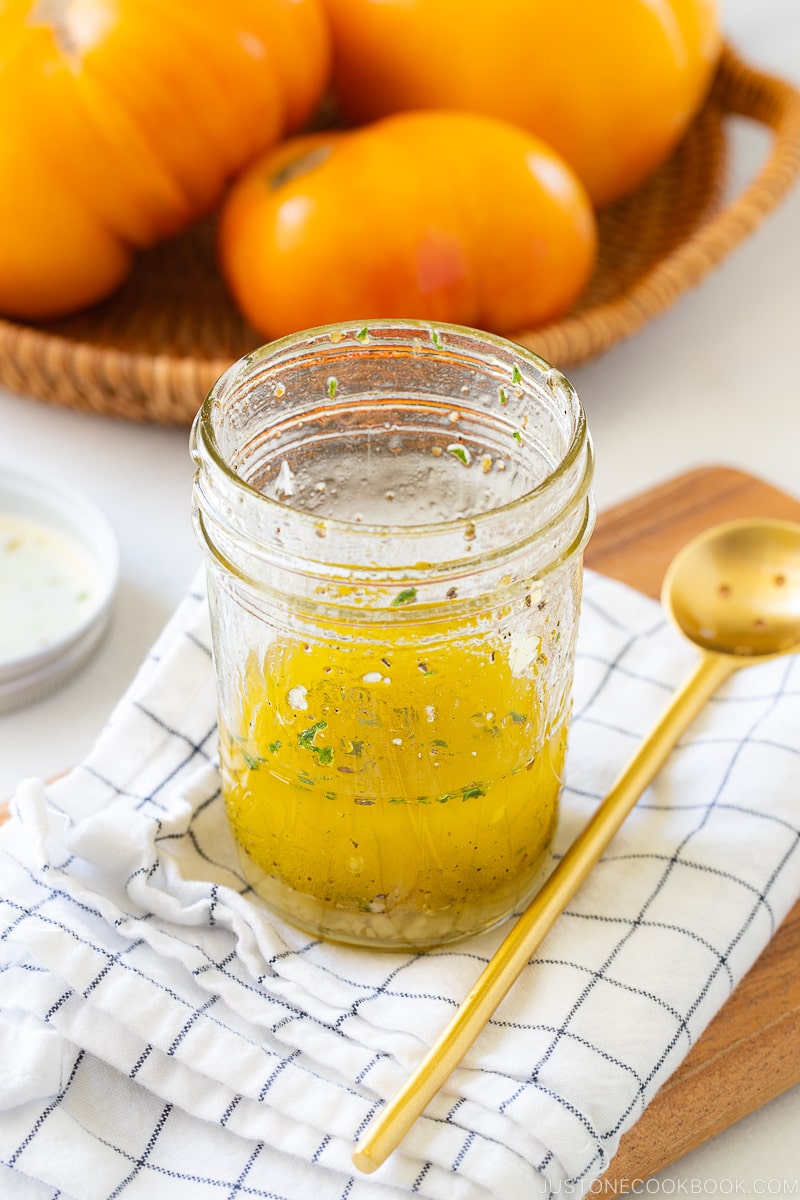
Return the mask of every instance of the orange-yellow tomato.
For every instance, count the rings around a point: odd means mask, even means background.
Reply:
[[[134,251],[177,231],[216,204],[228,178],[259,152],[307,120],[326,85],[330,61],[329,29],[319,0],[189,0],[165,3],[159,0],[3,0],[0,19],[0,311],[8,315],[38,318],[67,312],[103,298],[126,277]]]
[[[579,173],[596,204],[606,204],[635,187],[669,154],[703,99],[718,55],[720,42],[715,0],[499,0],[466,6],[462,0],[323,0],[330,19],[334,45],[333,87],[343,116],[352,123],[373,120],[388,113],[421,108],[455,108],[488,113],[518,123],[552,145]]]
[[[549,147],[515,126],[482,115],[428,111],[395,115],[356,130],[323,132],[289,140],[256,161],[234,184],[221,211],[219,248],[221,265],[234,298],[252,325],[268,338],[327,322],[397,317],[439,320],[508,332],[535,325],[564,312],[574,303],[590,276],[596,253],[596,227],[590,201],[576,177]]]

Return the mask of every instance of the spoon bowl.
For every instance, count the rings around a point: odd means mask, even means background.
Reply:
[[[713,527],[686,545],[674,559],[665,576],[662,591],[662,605],[682,633],[704,651],[736,657],[738,667],[786,652],[800,645],[800,525],[782,520],[745,519]]]

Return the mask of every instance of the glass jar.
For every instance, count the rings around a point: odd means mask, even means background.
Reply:
[[[525,904],[540,882],[556,823],[569,717],[583,550],[593,523],[591,445],[580,400],[564,375],[521,346],[469,328],[389,320],[314,329],[266,345],[233,365],[213,387],[193,425],[194,522],[206,555],[219,709],[221,779],[227,812],[248,881],[276,913],[317,936],[386,949],[433,946],[491,927]]]

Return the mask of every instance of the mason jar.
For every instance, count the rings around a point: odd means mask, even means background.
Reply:
[[[591,444],[581,403],[564,375],[518,344],[468,328],[397,320],[316,328],[271,343],[233,364],[210,391],[192,430],[194,524],[206,558],[218,698],[220,771],[227,814],[246,878],[273,912],[316,936],[360,945],[396,949],[434,946],[488,929],[526,904],[542,878],[556,823],[566,747],[584,548],[593,524]]]

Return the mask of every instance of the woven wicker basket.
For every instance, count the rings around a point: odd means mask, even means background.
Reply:
[[[596,273],[579,305],[566,318],[541,328],[521,331],[514,338],[563,369],[596,356],[631,334],[669,306],[744,239],[790,188],[800,169],[800,93],[786,83],[756,71],[725,48],[709,99],[671,159],[634,194],[600,215],[600,256]],[[36,326],[0,321],[0,383],[13,391],[65,406],[133,420],[181,425],[190,423],[208,388],[229,363],[264,340],[241,319],[226,293],[215,266],[213,226],[207,222],[141,256],[129,281],[111,300],[82,314]],[[726,158],[725,115],[741,115],[767,126],[775,134],[767,157],[757,176],[735,199],[722,206]]]

